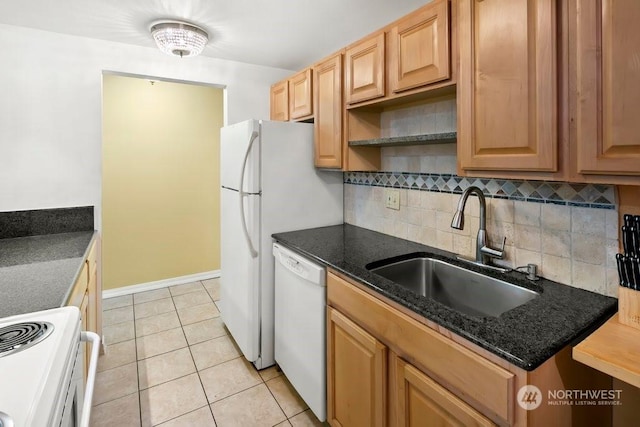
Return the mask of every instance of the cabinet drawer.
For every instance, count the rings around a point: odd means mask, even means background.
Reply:
[[[460,399],[414,367],[392,353],[390,358],[395,376],[392,380],[394,389],[393,394],[396,401],[396,421],[398,426],[421,426],[424,420],[428,420],[434,425],[457,425],[487,427],[496,426],[493,422],[476,411]]]
[[[328,304],[337,308],[389,347],[401,357],[424,370],[430,375],[455,393],[470,398],[470,404],[478,403],[487,415],[495,415],[511,423],[513,416],[513,402],[514,374],[496,365],[448,338],[442,335],[337,276],[329,272],[327,282]]]

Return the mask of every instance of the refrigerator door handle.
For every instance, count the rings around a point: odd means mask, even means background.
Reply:
[[[245,154],[243,163],[241,173],[239,188],[239,194],[240,212],[242,225],[245,238],[249,247],[250,254],[254,258],[258,257],[258,253],[255,249],[248,232],[245,215],[244,202],[244,198],[249,194],[243,191],[244,182],[244,178],[247,161],[253,144],[259,135],[257,131],[253,131],[251,135],[249,143]]]

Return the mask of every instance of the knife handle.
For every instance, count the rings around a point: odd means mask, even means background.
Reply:
[[[624,222],[624,225],[628,227],[632,225],[633,225],[634,220],[634,216],[630,214],[624,214],[623,218]]]
[[[636,257],[632,258],[631,261],[632,268],[633,272],[633,281],[634,289],[638,290],[639,288],[640,290],[640,258],[636,256]]]
[[[634,232],[636,246],[635,247],[637,256],[640,256],[640,215],[635,215],[633,218],[633,225],[635,229],[635,234]]]
[[[640,243],[638,237],[638,229],[634,226],[632,226],[628,229],[629,233],[629,237],[631,252],[632,255],[636,257],[640,256]]]
[[[632,263],[632,259],[628,255],[624,255],[623,260],[624,270],[626,275],[626,279],[627,287],[636,290],[637,286],[636,281],[634,281],[634,269]]]
[[[628,256],[631,252],[631,248],[632,250],[630,239],[629,226],[624,225],[621,227],[622,233],[622,239],[624,254]]]
[[[617,254],[616,255],[616,259],[617,265],[620,281],[620,286],[627,287],[628,287],[628,282],[624,264],[623,255],[619,253]]]

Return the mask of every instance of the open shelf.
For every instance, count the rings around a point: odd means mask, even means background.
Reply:
[[[394,137],[380,138],[361,140],[349,141],[349,146],[368,146],[375,147],[396,146],[419,145],[454,143],[457,139],[457,132],[449,132],[445,133],[430,134]]]

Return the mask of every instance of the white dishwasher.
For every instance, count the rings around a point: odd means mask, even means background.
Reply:
[[[278,243],[274,243],[273,252],[275,259],[275,360],[298,393],[320,421],[326,421],[326,279],[325,268],[312,262],[300,255],[295,253]]]

